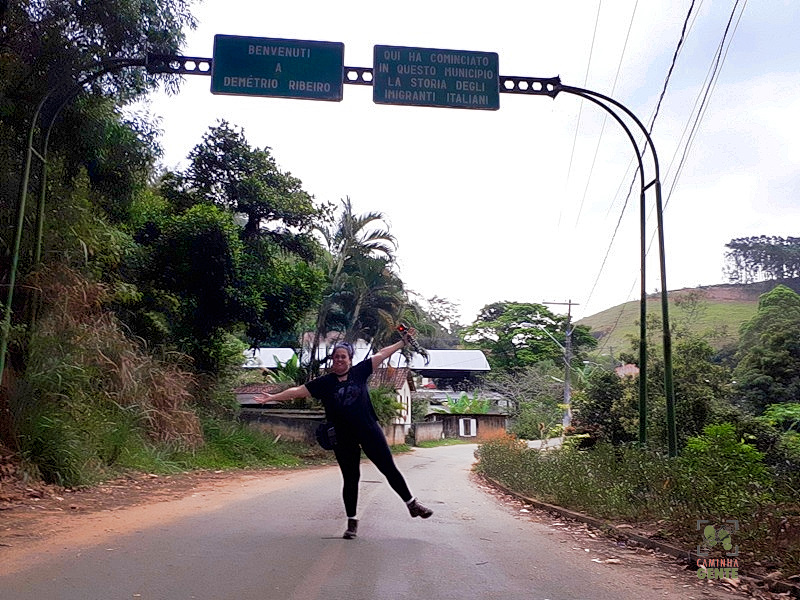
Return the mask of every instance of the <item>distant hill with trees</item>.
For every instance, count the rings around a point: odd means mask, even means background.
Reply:
[[[800,293],[800,277],[778,281],[763,281],[745,284],[722,284],[672,290],[669,295],[670,320],[674,326],[685,325],[692,331],[703,336],[717,350],[721,350],[737,342],[741,325],[755,315],[760,296],[782,284]],[[597,353],[616,356],[621,352],[629,352],[631,348],[630,340],[639,337],[639,299],[618,305],[577,321],[577,324],[590,327],[592,333],[598,340]],[[660,294],[651,294],[647,300],[647,315],[661,319],[661,303]]]

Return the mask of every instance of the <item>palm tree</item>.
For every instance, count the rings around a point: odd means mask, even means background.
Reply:
[[[329,331],[340,331],[346,341],[387,339],[406,302],[406,296],[402,282],[392,270],[395,258],[396,240],[385,226],[383,213],[371,212],[360,215],[353,214],[350,198],[342,200],[343,210],[334,228],[321,229],[328,247],[328,276],[329,284],[318,314],[314,339],[312,343],[310,377],[316,373],[318,366],[314,364],[320,339],[324,338]]]

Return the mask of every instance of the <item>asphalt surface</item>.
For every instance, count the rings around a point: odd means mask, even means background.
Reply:
[[[341,480],[336,466],[290,473],[267,481],[254,481],[240,489],[214,492],[200,499],[172,502],[168,515],[152,506],[128,514],[136,519],[134,528],[114,527],[113,515],[89,523],[92,535],[63,539],[5,570],[0,563],[0,599],[7,600],[211,599],[252,600],[290,599],[359,600],[475,599],[532,600],[549,599],[640,600],[644,598],[733,598],[697,588],[691,582],[666,572],[657,562],[628,564],[627,559],[603,561],[556,526],[531,520],[476,483],[471,471],[475,445],[419,449],[396,458],[413,492],[436,513],[428,520],[410,518],[404,505],[369,461],[362,462],[359,538],[342,540],[345,522],[340,496]]]

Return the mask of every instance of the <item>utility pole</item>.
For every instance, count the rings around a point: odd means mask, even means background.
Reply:
[[[570,382],[571,370],[572,348],[571,337],[575,327],[571,327],[571,307],[580,305],[569,300],[566,302],[544,302],[541,304],[550,305],[566,305],[568,309],[565,331],[564,359],[565,363],[564,388],[564,401],[565,409],[562,424],[564,430],[571,426],[571,389]]]

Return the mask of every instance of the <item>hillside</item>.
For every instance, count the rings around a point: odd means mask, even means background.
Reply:
[[[688,324],[691,330],[704,336],[715,348],[720,349],[737,341],[740,326],[755,314],[759,296],[775,287],[779,282],[768,281],[749,284],[724,284],[674,290],[669,292],[669,317],[672,324]],[[632,350],[630,340],[639,337],[639,301],[635,300],[611,308],[580,320],[576,324],[589,326],[599,341],[598,351],[616,356],[619,352]],[[661,316],[661,299],[659,294],[648,295],[647,306],[648,315]],[[680,305],[680,300],[696,292],[701,299],[694,314]],[[780,282],[800,292],[800,279]]]

